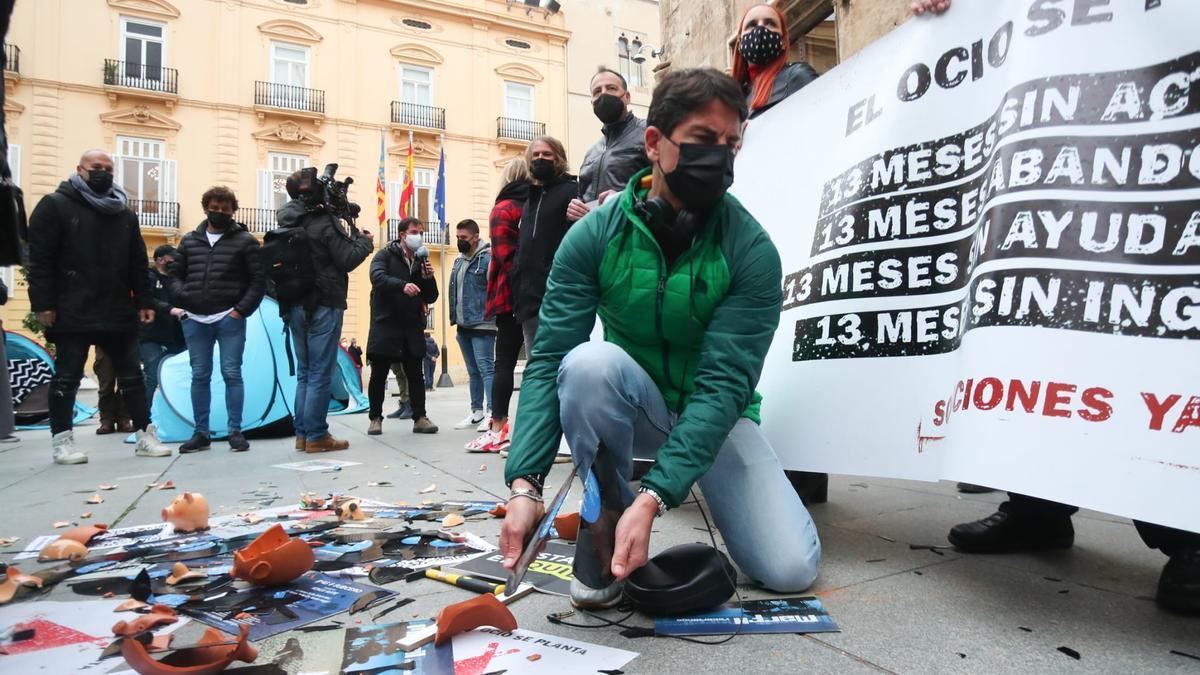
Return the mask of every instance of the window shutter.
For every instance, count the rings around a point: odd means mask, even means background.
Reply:
[[[21,146],[17,145],[8,145],[8,161],[11,171],[13,183],[19,187],[21,186]]]
[[[176,160],[163,160],[162,164],[163,170],[163,179],[161,185],[162,196],[164,202],[178,202],[176,178],[177,165]]]
[[[262,209],[273,209],[274,205],[272,187],[272,174],[270,170],[266,169],[258,169],[257,173],[258,197],[258,207]]]

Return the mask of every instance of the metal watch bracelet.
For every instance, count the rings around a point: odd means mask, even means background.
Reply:
[[[508,500],[510,501],[515,498],[520,497],[524,497],[539,503],[544,503],[544,499],[535,490],[528,488],[512,488]]]
[[[639,494],[647,494],[654,498],[658,507],[656,517],[661,517],[667,512],[668,508],[665,502],[657,492],[651,488],[643,486],[638,489]]]

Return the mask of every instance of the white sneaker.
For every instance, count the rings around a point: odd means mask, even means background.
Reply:
[[[486,452],[485,448],[490,445],[496,442],[500,439],[500,432],[488,429],[480,436],[465,444],[464,448],[469,452]]]
[[[486,410],[483,418],[476,428],[476,432],[483,433],[489,431],[491,427],[491,410]]]
[[[607,609],[617,606],[622,601],[623,582],[615,581],[607,587],[600,589],[593,589],[572,577],[569,591],[571,604],[576,608],[588,610],[598,610]]]
[[[53,461],[58,464],[62,464],[67,465],[88,463],[88,455],[74,446],[73,430],[67,430],[54,435],[52,439]]]
[[[143,431],[136,431],[136,436],[135,455],[143,457],[166,457],[171,456],[172,452],[170,448],[162,443],[157,437],[156,432],[156,426],[150,425]]]
[[[456,430],[460,430],[474,428],[487,418],[486,417],[483,410],[473,410],[471,414],[458,423],[455,424],[453,428]]]

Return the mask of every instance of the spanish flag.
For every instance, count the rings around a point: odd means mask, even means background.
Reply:
[[[386,226],[386,160],[384,136],[384,132],[381,128],[380,147],[380,154],[377,181],[377,217],[381,230]]]
[[[413,180],[414,173],[413,152],[413,138],[411,130],[409,133],[409,142],[406,160],[406,168],[403,182],[399,208],[399,216],[401,219],[409,217],[413,215],[414,197],[415,190]]]

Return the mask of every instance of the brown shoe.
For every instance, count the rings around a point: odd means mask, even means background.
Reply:
[[[96,430],[96,435],[107,435],[115,433],[115,427],[113,423],[109,422],[102,422]]]
[[[122,433],[133,433],[134,429],[132,422],[129,420],[123,420],[118,423],[117,430]]]
[[[367,434],[370,435],[382,435],[382,417],[378,418],[370,419]]]
[[[327,434],[323,437],[315,441],[306,441],[305,448],[305,452],[309,454],[343,450],[347,449],[350,445],[348,441],[337,439],[331,435]]]
[[[295,443],[295,449],[298,451],[306,451],[306,437],[301,435],[297,435]]]
[[[414,433],[425,434],[434,434],[438,432],[438,428],[426,415],[415,420],[413,430]]]

